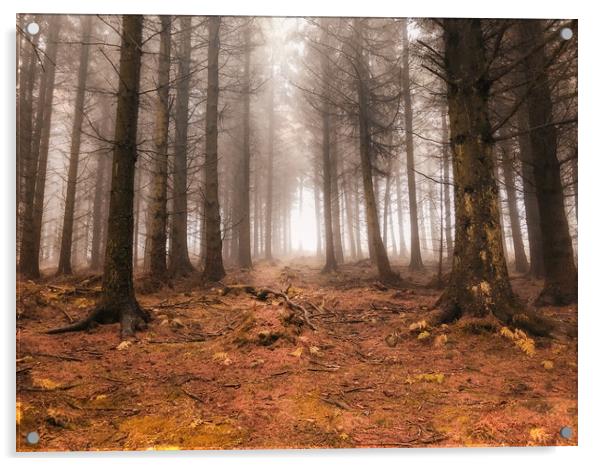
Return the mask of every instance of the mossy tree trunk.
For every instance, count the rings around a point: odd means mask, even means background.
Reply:
[[[456,222],[453,264],[450,281],[440,301],[443,310],[440,321],[449,321],[462,316],[486,317],[492,314],[503,322],[510,322],[518,308],[518,302],[511,288],[504,256],[497,188],[494,171],[493,150],[494,146],[488,114],[489,83],[486,74],[485,48],[480,19],[446,19],[444,23],[445,64],[448,80],[447,96],[449,107]]]

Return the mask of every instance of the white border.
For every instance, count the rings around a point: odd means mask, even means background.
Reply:
[[[3,145],[1,173],[0,216],[4,225],[1,229],[4,265],[0,283],[4,305],[2,309],[5,354],[2,360],[4,378],[0,416],[2,451],[9,465],[20,456],[23,465],[43,456],[50,465],[81,464],[84,458],[87,465],[105,464],[111,462],[151,465],[176,461],[185,464],[282,464],[303,464],[310,462],[353,465],[378,464],[398,464],[405,461],[422,465],[433,464],[491,465],[525,464],[566,465],[592,464],[601,459],[601,415],[599,398],[602,391],[600,353],[602,329],[602,312],[599,269],[602,265],[600,250],[600,179],[602,175],[600,130],[602,103],[600,97],[600,16],[591,2],[576,0],[533,2],[522,0],[502,0],[498,2],[451,0],[404,1],[400,0],[371,0],[353,3],[341,0],[305,0],[298,2],[259,0],[235,1],[147,0],[143,1],[105,0],[93,3],[80,0],[55,0],[51,2],[23,0],[9,4],[2,2],[2,30],[4,62],[2,67],[1,140]],[[16,12],[65,13],[228,14],[260,15],[395,16],[433,17],[454,16],[504,17],[551,17],[579,19],[579,140],[581,156],[580,164],[579,287],[580,292],[579,343],[579,447],[462,449],[297,451],[106,453],[100,454],[53,454],[15,455],[14,450],[14,359],[15,239],[14,235],[15,79],[15,16]]]

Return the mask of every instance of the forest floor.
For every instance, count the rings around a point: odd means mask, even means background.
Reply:
[[[36,283],[19,281],[17,320],[17,450],[93,450],[411,447],[577,445],[577,307],[540,308],[540,312],[573,329],[572,336],[533,339],[506,329],[483,328],[468,321],[435,328],[424,326],[441,291],[426,286],[434,272],[415,274],[400,270],[408,284],[389,289],[375,280],[375,271],[364,263],[342,266],[337,274],[321,275],[317,261],[300,258],[288,262],[258,263],[251,272],[229,271],[223,285],[201,289],[194,277],[149,294],[138,293],[139,301],[154,317],[147,330],[137,334],[137,341],[121,344],[118,325],[103,325],[86,332],[46,336],[45,331],[85,316],[101,286],[94,277],[53,278]],[[291,302],[306,310],[314,330],[307,324],[299,307],[293,312],[282,296],[255,297],[243,288],[224,288],[235,283],[286,292]],[[542,283],[514,276],[513,288],[527,302],[533,301]],[[27,432],[38,431],[40,443],[31,446],[24,440]],[[565,439],[558,434],[563,425],[573,428],[573,437]]]

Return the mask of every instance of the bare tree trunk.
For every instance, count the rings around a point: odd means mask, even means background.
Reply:
[[[267,184],[265,221],[264,225],[265,235],[265,256],[268,261],[272,261],[272,250],[273,212],[273,196],[274,182],[273,178],[274,152],[274,138],[275,134],[274,119],[274,88],[275,88],[273,68],[273,61],[269,63],[271,71],[270,76],[268,119],[268,149],[267,172]]]
[[[61,249],[57,274],[68,275],[72,273],[71,259],[74,216],[81,138],[85,99],[89,59],[89,46],[93,16],[89,15],[82,22],[83,35],[80,50],[77,91],[74,106],[74,113],[72,131],[66,198],[62,232]]]
[[[575,266],[571,239],[564,204],[564,196],[560,173],[560,166],[557,156],[557,131],[555,125],[548,125],[554,120],[551,93],[548,82],[546,66],[548,62],[543,46],[544,38],[541,21],[519,21],[519,29],[522,42],[532,52],[527,54],[524,63],[525,76],[532,84],[526,100],[528,109],[531,145],[534,167],[534,178],[538,202],[542,235],[543,256],[545,269],[545,285],[536,303],[543,305],[549,304],[561,305],[577,302],[577,270]]]
[[[334,126],[331,137],[331,148],[330,152],[331,166],[331,177],[332,187],[331,191],[332,215],[333,242],[336,264],[340,264],[344,262],[344,257],[342,241],[341,222],[340,193],[338,183],[339,178],[338,161],[339,156],[338,151],[338,144],[336,126]]]
[[[35,187],[35,173],[38,166],[32,154],[33,124],[33,92],[35,85],[38,65],[36,49],[38,45],[39,34],[30,39],[24,31],[21,55],[23,63],[19,69],[19,85],[17,105],[17,210],[19,214],[23,208],[25,211],[23,216],[24,224],[19,222],[21,216],[17,215],[17,236],[21,254],[24,248],[31,248],[29,244],[22,244],[22,240],[29,241],[28,237],[22,238],[22,231],[21,227],[28,228],[26,217],[28,217],[27,206],[32,203]],[[25,263],[25,274],[29,274],[32,265]]]
[[[153,159],[154,163],[151,180],[151,190],[149,202],[148,243],[149,273],[153,279],[160,282],[165,280],[167,276],[167,197],[169,106],[170,63],[171,51],[171,16],[161,16],[160,47],[158,61],[158,79],[157,98],[155,110],[155,133],[154,137],[155,151]]]
[[[545,273],[544,267],[542,243],[542,235],[537,197],[535,191],[535,185],[533,173],[533,162],[531,146],[531,141],[528,132],[524,132],[518,136],[521,162],[521,173],[522,177],[526,219],[528,232],[530,264],[529,274],[536,278],[543,278]],[[521,132],[527,131],[529,127],[528,120],[527,107],[522,107],[518,112],[519,127]]]
[[[317,251],[317,256],[321,256],[323,247],[322,246],[321,219],[320,195],[319,192],[319,172],[318,164],[317,162],[313,165],[315,166],[314,171],[314,206],[316,222]]]
[[[48,333],[58,333],[87,329],[93,322],[106,323],[121,322],[121,338],[127,338],[142,327],[150,318],[147,312],[140,308],[134,295],[132,253],[133,237],[133,199],[135,166],[137,150],[137,130],[143,17],[139,15],[124,15],[123,20],[123,28],[119,74],[120,78],[115,131],[115,147],[114,151],[106,253],[101,295],[96,308],[86,319],[66,327],[52,330]]]
[[[244,34],[245,48],[243,86],[243,139],[241,175],[242,175],[242,184],[239,188],[240,197],[239,201],[240,215],[238,230],[238,265],[243,268],[252,268],[251,249],[250,212],[250,161],[251,157],[250,144],[250,84],[251,40],[251,26],[248,24],[245,28]]]
[[[331,173],[330,148],[330,122],[329,107],[326,103],[322,111],[322,168],[323,180],[322,193],[323,191],[324,232],[325,252],[326,254],[324,267],[322,269],[322,274],[336,270],[337,266],[334,250],[332,219],[332,207],[331,190],[332,186]],[[326,81],[327,75],[323,74],[322,79]]]
[[[402,29],[401,33],[402,37],[403,54],[402,77],[402,88],[404,103],[404,112],[405,136],[407,161],[408,194],[409,200],[411,233],[410,260],[409,268],[412,270],[419,270],[423,268],[423,265],[420,248],[420,242],[418,220],[418,212],[416,196],[416,186],[414,166],[413,127],[413,118],[409,70],[409,50],[407,26],[407,19],[402,19]]]
[[[208,66],[206,126],[205,147],[206,154],[205,163],[205,230],[206,242],[205,263],[203,273],[203,279],[211,282],[221,280],[225,275],[222,257],[222,245],[220,212],[218,194],[218,109],[219,87],[219,63],[220,41],[219,35],[221,20],[221,16],[211,16],[209,22]]]
[[[171,213],[170,232],[169,274],[173,276],[187,275],[194,270],[189,258],[188,249],[188,237],[187,218],[188,214],[187,191],[187,166],[190,81],[191,39],[191,18],[187,16],[179,17],[181,39],[178,52],[178,72],[176,90],[174,162],[172,214]]]
[[[399,257],[407,257],[407,246],[405,240],[404,228],[403,213],[402,193],[401,186],[401,177],[400,164],[398,159],[395,163],[396,168],[395,179],[396,196],[397,212],[397,220],[399,232]]]
[[[359,106],[358,111],[361,169],[368,230],[368,239],[374,252],[374,257],[380,280],[387,282],[396,282],[400,279],[391,269],[387,254],[385,250],[380,232],[375,195],[372,176],[372,164],[368,110],[368,98],[365,79],[366,73],[361,41],[361,20],[353,19],[356,38],[357,55],[356,59],[360,74],[357,78],[357,93]]]
[[[29,149],[33,152],[30,156],[33,163],[35,159],[35,172],[30,174],[33,184],[31,193],[28,191],[26,197],[31,196],[31,201],[26,199],[22,226],[20,256],[19,264],[21,273],[27,278],[32,279],[40,278],[39,264],[41,228],[49,146],[50,131],[55,83],[56,61],[59,35],[62,23],[59,15],[53,17],[49,23],[50,31],[45,52],[43,74],[41,79],[36,120],[36,136],[34,140],[34,145]],[[22,149],[21,132],[18,139],[20,151]],[[18,121],[23,117],[20,113]]]
[[[94,189],[93,218],[91,257],[91,270],[97,270],[100,268],[102,261],[102,239],[106,228],[105,213],[106,180],[110,178],[111,155],[109,149],[98,152],[97,165],[96,164],[97,178]],[[103,107],[104,119],[101,132],[102,136],[108,140],[111,138],[109,125],[110,121],[108,116],[110,107],[105,99]]]
[[[442,106],[441,115],[443,139],[442,139],[446,144],[443,145],[443,190],[445,213],[445,239],[447,260],[451,262],[453,258],[453,253],[454,249],[452,235],[452,216],[450,196],[450,148],[448,144],[449,140],[449,133],[447,121],[448,116],[447,113],[448,110],[446,106]]]
[[[489,92],[484,43],[480,19],[444,19],[443,24],[444,28],[445,60],[448,83],[447,92],[449,107],[455,188],[456,236],[453,265],[449,284],[440,300],[443,311],[439,321],[448,321],[461,316],[482,317],[494,316],[502,322],[520,326],[536,334],[546,334],[549,330],[536,317],[519,308],[518,302],[512,290],[503,253],[497,188],[493,162],[493,141],[488,115],[488,102]]]
[[[355,235],[353,223],[354,219],[354,210],[351,195],[349,181],[349,176],[344,165],[343,165],[341,170],[342,174],[342,186],[344,197],[345,210],[344,209],[347,226],[347,232],[349,244],[351,259],[356,261],[357,255]]]
[[[502,155],[502,169],[504,177],[504,183],[507,196],[510,223],[512,234],[516,272],[521,273],[526,273],[529,268],[524,248],[516,195],[514,173],[513,163],[512,144],[510,139],[504,139],[501,143],[500,148]]]

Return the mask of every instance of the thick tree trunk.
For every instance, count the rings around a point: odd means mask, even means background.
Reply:
[[[374,255],[374,261],[377,267],[380,280],[384,282],[399,282],[399,276],[392,271],[382,240],[378,218],[376,201],[372,175],[372,160],[368,111],[368,91],[366,87],[366,76],[364,58],[362,49],[361,20],[353,19],[356,37],[356,46],[357,50],[356,61],[357,67],[360,73],[357,77],[358,116],[361,170],[365,204],[368,236],[368,240]]]
[[[30,174],[33,185],[26,192],[25,206],[22,221],[21,243],[19,263],[21,272],[26,278],[33,279],[39,278],[40,274],[39,265],[41,229],[48,155],[56,69],[56,61],[59,35],[62,23],[59,15],[51,19],[49,26],[50,31],[45,52],[43,74],[41,79],[36,120],[36,135],[31,150],[31,163],[35,162],[35,172]],[[18,138],[20,148],[22,143],[20,138]]]
[[[80,153],[82,126],[84,115],[84,109],[89,59],[89,45],[91,34],[92,16],[86,16],[82,21],[83,36],[80,51],[77,91],[74,106],[73,120],[67,186],[62,232],[61,247],[59,259],[58,274],[68,275],[72,273],[72,266],[71,262],[74,216],[78,172]]]
[[[243,112],[242,119],[243,141],[241,166],[242,184],[238,187],[239,191],[239,203],[240,215],[238,229],[238,265],[243,268],[252,268],[251,249],[250,198],[250,165],[251,159],[250,136],[250,107],[251,79],[250,75],[251,55],[251,26],[247,25],[244,32],[245,50],[243,78]]]
[[[529,267],[524,248],[516,195],[514,172],[513,162],[514,156],[512,152],[512,144],[510,139],[505,139],[500,143],[500,148],[502,156],[502,168],[504,179],[505,190],[507,195],[508,207],[514,252],[515,264],[515,270],[519,273],[526,273]]]
[[[416,195],[416,187],[414,161],[413,132],[413,117],[409,71],[409,50],[407,26],[407,19],[401,19],[402,29],[401,33],[403,50],[402,55],[403,60],[402,71],[402,90],[404,102],[404,123],[407,163],[408,195],[409,200],[411,233],[410,260],[409,266],[411,270],[419,270],[423,268],[423,264],[421,255],[418,219],[418,211]]]
[[[549,330],[536,318],[521,310],[511,287],[503,252],[498,195],[493,162],[493,141],[488,115],[489,84],[486,74],[485,49],[480,19],[445,19],[444,24],[445,62],[448,79],[447,95],[449,106],[455,192],[456,229],[454,257],[450,281],[440,300],[443,311],[438,321],[449,321],[461,316],[482,317],[494,316],[504,323],[520,326],[538,334],[543,334]]]
[[[544,48],[539,46],[545,41],[541,21],[519,21],[520,36],[525,48],[529,50],[524,62],[524,73],[531,86],[527,98],[531,146],[534,168],[533,172],[539,209],[542,239],[545,279],[544,287],[537,301],[541,305],[563,305],[577,302],[577,270],[575,266],[571,239],[564,204],[564,196],[560,173],[560,166],[557,156],[557,131],[555,125],[548,125],[554,120],[552,103],[546,68],[548,62]]]
[[[324,225],[325,263],[322,269],[322,273],[330,272],[337,269],[334,248],[332,220],[332,199],[331,188],[332,190],[330,151],[330,118],[328,104],[322,110],[322,176],[323,208],[324,215],[323,219]],[[322,77],[325,81],[327,77],[323,75]]]
[[[137,132],[143,16],[137,15],[124,15],[123,20],[123,28],[119,72],[120,80],[118,96],[115,132],[115,138],[106,253],[101,295],[96,309],[85,319],[67,327],[52,330],[48,333],[58,333],[86,329],[95,322],[102,323],[120,322],[122,339],[128,337],[143,326],[150,318],[147,312],[140,308],[135,298],[133,282],[132,248],[133,240],[133,203],[135,164],[137,155]]]
[[[174,276],[188,275],[194,270],[189,258],[188,249],[188,234],[187,219],[188,215],[187,190],[187,164],[190,82],[191,40],[191,17],[187,16],[179,17],[181,39],[178,52],[178,72],[176,88],[175,119],[175,133],[173,175],[173,194],[170,230],[169,275]]]
[[[220,40],[219,34],[221,21],[221,16],[211,16],[209,22],[208,66],[206,126],[205,147],[206,156],[205,161],[205,201],[204,205],[205,219],[205,235],[206,239],[205,260],[203,275],[203,280],[212,282],[221,280],[225,275],[222,257],[222,245],[220,212],[218,194],[218,108],[219,86],[219,62]]]
[[[171,53],[171,16],[161,16],[160,48],[158,59],[158,81],[157,98],[155,110],[155,132],[154,137],[155,153],[153,157],[153,166],[149,204],[148,252],[149,266],[149,273],[153,280],[161,282],[167,278],[167,259],[166,255],[167,229],[167,198],[168,152],[169,110],[170,59]]]

